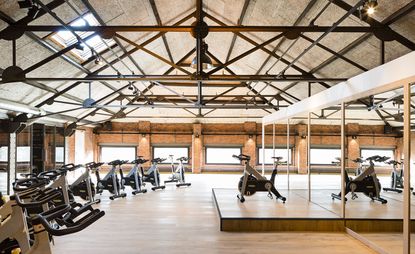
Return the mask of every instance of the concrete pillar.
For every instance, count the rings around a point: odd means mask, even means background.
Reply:
[[[204,153],[203,148],[202,124],[198,123],[194,124],[193,125],[192,146],[192,160],[191,158],[192,164],[192,172],[195,173],[201,173],[202,169],[203,161],[203,157]]]
[[[17,148],[16,139],[16,133],[12,133],[10,134],[9,135],[9,139],[8,158],[8,172],[9,172],[8,176],[7,191],[7,195],[9,195],[13,194],[13,190],[12,185],[16,178],[16,166],[17,168],[16,161],[16,152]]]

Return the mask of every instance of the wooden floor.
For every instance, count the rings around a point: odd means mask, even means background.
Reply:
[[[306,246],[308,254],[320,254],[324,253],[337,254],[349,254],[352,247],[354,253],[364,254],[373,252],[361,243],[344,233],[232,233],[220,232],[218,226],[219,221],[212,198],[212,188],[232,188],[238,180],[239,175],[215,174],[203,174],[201,175],[188,175],[188,179],[192,182],[192,187],[185,189],[178,189],[173,185],[168,186],[164,191],[150,192],[141,196],[134,197],[130,195],[125,199],[110,202],[107,196],[102,196],[102,202],[98,207],[106,211],[106,216],[86,230],[76,234],[55,238],[54,253],[90,253],[112,253],[193,253],[283,253],[304,253],[304,247]]]

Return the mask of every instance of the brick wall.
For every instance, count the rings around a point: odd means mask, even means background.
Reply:
[[[141,121],[137,123],[113,123],[112,131],[101,131],[95,134],[90,129],[86,128],[85,145],[87,156],[99,161],[99,144],[123,144],[136,146],[138,154],[148,158],[152,158],[152,145],[184,145],[190,147],[189,154],[192,158],[191,163],[192,171],[196,173],[219,167],[205,164],[205,146],[231,146],[242,147],[242,151],[252,157],[252,162],[258,163],[257,148],[262,146],[261,125],[253,122],[246,122],[242,124],[171,124],[151,123],[147,121]],[[383,134],[383,126],[361,126],[357,124],[349,124],[346,126],[347,138],[346,147],[347,157],[352,159],[360,156],[360,148],[364,147],[379,148],[395,148],[397,158],[399,158],[402,150],[402,138],[392,135]],[[307,139],[304,138],[307,133],[307,126],[303,124],[290,125],[290,146],[293,147],[292,154],[293,163],[290,168],[297,173],[307,173]],[[311,146],[335,146],[340,147],[340,126],[313,125],[311,129]],[[275,125],[275,141],[276,147],[286,147],[287,143],[286,133],[287,125]],[[265,143],[266,147],[272,147],[272,124],[265,128]],[[232,169],[241,170],[243,167],[232,165],[221,165],[220,169]],[[73,137],[68,139],[69,147],[69,160],[74,159],[71,157],[72,151]],[[349,161],[346,166],[355,167],[353,163]],[[356,135],[355,139],[351,137]]]

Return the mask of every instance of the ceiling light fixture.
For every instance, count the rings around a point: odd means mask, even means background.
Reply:
[[[204,42],[202,42],[200,53],[202,54],[200,56],[202,64],[202,69],[211,69],[213,66],[212,61],[207,55],[208,45]],[[197,69],[197,54],[193,59],[191,63],[191,67],[194,69]]]
[[[97,65],[103,65],[103,62],[100,56],[96,54],[95,53],[95,58],[94,63]]]
[[[376,0],[368,0],[365,5],[367,12],[368,15],[370,15],[374,14],[376,9],[378,5],[378,1]]]

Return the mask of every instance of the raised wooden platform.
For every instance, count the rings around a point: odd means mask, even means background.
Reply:
[[[280,190],[280,193],[288,199],[284,205],[280,200],[272,200],[267,197],[266,193],[258,193],[252,196],[246,197],[245,203],[240,203],[236,196],[238,193],[237,189],[212,188],[214,202],[218,212],[220,220],[220,230],[232,232],[255,232],[278,231],[296,231],[337,232],[344,231],[346,226],[357,232],[402,232],[402,201],[387,194],[388,204],[382,204],[378,202],[372,202],[366,197],[362,196],[355,200],[348,201],[346,207],[346,219],[341,218],[341,204],[339,200],[331,200],[331,193],[336,190],[313,190],[310,203],[306,190]]]

